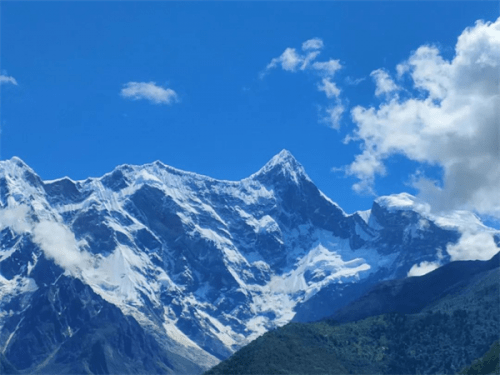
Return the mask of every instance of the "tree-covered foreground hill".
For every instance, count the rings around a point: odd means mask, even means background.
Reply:
[[[500,341],[496,341],[491,347],[490,350],[477,360],[470,366],[463,370],[459,375],[476,375],[480,374],[491,375],[496,375],[500,374]]]
[[[500,326],[500,268],[496,265],[469,277],[466,282],[452,282],[439,297],[414,314],[405,314],[397,311],[369,317],[346,323],[340,323],[332,319],[313,323],[291,323],[281,328],[265,334],[236,353],[231,357],[206,373],[207,375],[226,374],[455,374],[462,372],[472,375],[481,365],[470,367],[480,358],[494,358],[494,354],[488,354],[493,344],[499,340]],[[389,288],[387,293],[397,293]],[[447,282],[446,276],[441,282]],[[434,276],[428,273],[427,278]],[[465,268],[468,262],[463,262]]]

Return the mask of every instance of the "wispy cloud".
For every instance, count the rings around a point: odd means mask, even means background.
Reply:
[[[4,75],[0,75],[0,84],[12,84],[17,86],[18,84],[15,78],[11,76]]]
[[[337,99],[336,103],[330,106],[325,109],[326,114],[323,118],[323,121],[329,126],[334,129],[338,130],[340,129],[341,121],[342,116],[345,111],[345,108],[343,104],[338,100]]]
[[[331,59],[323,62],[315,61],[321,52],[324,46],[323,41],[318,38],[313,38],[302,43],[302,53],[297,51],[295,48],[286,48],[280,56],[272,59],[270,63],[266,67],[265,71],[261,75],[262,79],[268,71],[280,66],[284,71],[295,72],[302,70],[311,69],[332,78],[336,71],[342,68],[342,66],[338,60]]]
[[[340,96],[341,90],[333,80],[336,72],[342,68],[342,66],[339,60],[331,59],[324,61],[316,61],[324,46],[323,41],[317,37],[303,42],[301,48],[303,52],[298,52],[295,48],[287,47],[280,56],[272,59],[265,69],[260,75],[261,80],[273,69],[278,68],[288,72],[295,73],[300,71],[313,73],[319,76],[320,80],[317,84],[317,88],[320,92],[324,92],[327,98],[335,100],[332,104],[320,109],[323,113],[320,116],[320,120],[335,129],[339,129],[342,116],[345,111],[345,107],[342,103]]]
[[[319,55],[319,51],[312,51],[305,54],[300,54],[293,48],[286,48],[284,52],[278,57],[272,59],[270,63],[266,67],[266,71],[280,66],[283,70],[291,72],[295,72],[298,70],[304,70],[309,67],[311,62]]]
[[[312,64],[312,68],[327,76],[332,77],[336,72],[342,68],[342,66],[339,61],[340,60],[335,60],[331,59],[331,60],[324,62],[314,62],[314,64]]]
[[[129,82],[125,84],[120,93],[121,96],[125,98],[136,100],[144,99],[156,104],[171,104],[178,101],[178,97],[176,92],[170,88],[166,88],[159,86],[154,82]]]
[[[318,38],[313,38],[302,43],[302,50],[306,51],[311,50],[318,50],[322,49],[324,45],[322,40]]]
[[[349,76],[348,75],[345,79],[345,83],[349,85],[355,86],[366,80],[366,77],[356,78],[356,79]]]
[[[478,22],[472,27],[465,29],[459,37],[455,47],[455,55],[450,61],[444,58],[437,47],[428,45],[421,46],[404,62],[396,67],[398,76],[410,80],[415,96],[408,90],[409,97],[404,99],[398,98],[393,95],[383,95],[397,90],[398,86],[385,70],[377,70],[372,73],[377,85],[375,94],[383,97],[382,103],[377,107],[356,106],[351,112],[356,129],[345,141],[357,140],[361,142],[362,151],[346,169],[347,173],[357,177],[360,181],[352,187],[358,191],[369,191],[373,187],[375,175],[385,175],[385,160],[396,154],[403,155],[414,161],[442,167],[444,173],[442,182],[438,183],[423,176],[417,176],[412,183],[418,189],[422,198],[430,203],[435,210],[470,209],[480,213],[500,217],[500,97],[497,92],[500,79],[500,18],[493,22]]]

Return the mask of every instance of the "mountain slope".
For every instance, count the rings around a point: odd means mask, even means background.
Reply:
[[[466,282],[453,280],[453,274],[448,281],[440,275],[441,280],[449,286],[458,286],[452,294],[447,294],[425,306],[421,313],[413,314],[392,313],[379,315],[343,324],[333,320],[327,320],[315,323],[292,323],[264,335],[206,373],[207,375],[224,374],[262,374],[269,373],[292,374],[344,374],[348,373],[365,374],[395,374],[434,373],[454,374],[484,354],[499,337],[500,327],[499,317],[500,313],[500,269],[496,258],[496,266],[491,270],[491,263]],[[478,265],[471,262],[458,262],[462,270]],[[430,280],[435,279],[435,271],[420,278]],[[394,300],[400,299],[399,307],[404,304],[405,297],[400,293]],[[444,269],[456,264],[449,264]]]
[[[127,317],[116,307],[108,303],[94,293],[91,288],[83,284],[80,280],[62,275],[54,283],[40,288],[33,295],[29,307],[20,314],[15,330],[16,334],[12,336],[4,353],[16,369],[30,373],[70,374],[87,373],[129,373],[172,374],[181,371],[185,373],[198,373],[201,368],[162,349],[154,339],[131,317]]]
[[[420,312],[426,307],[447,296],[462,292],[467,286],[472,284],[477,278],[481,278],[485,273],[496,268],[500,267],[500,252],[488,261],[479,261],[453,262],[421,277],[412,277],[404,279],[386,281],[378,284],[360,298],[336,311],[330,318],[339,322],[346,322],[359,320],[372,316],[390,313],[411,314]]]
[[[335,291],[320,313],[328,315],[349,302],[355,293],[344,293],[344,287],[358,288],[360,293],[381,280],[404,276],[416,265],[425,262],[447,263],[452,259],[445,249],[460,240],[464,221],[451,218],[446,221],[422,211],[417,199],[406,194],[377,199],[370,212],[348,215],[317,188],[294,157],[286,149],[269,161],[260,171],[241,181],[223,181],[175,169],[158,162],[140,166],[123,165],[102,177],[76,181],[66,178],[43,182],[30,167],[17,158],[0,162],[0,349],[9,361],[19,355],[10,347],[25,334],[15,328],[39,291],[55,282],[60,275],[79,280],[91,289],[93,303],[101,303],[98,298],[115,307],[127,318],[125,325],[132,327],[134,320],[161,348],[158,358],[179,356],[189,363],[176,370],[191,366],[208,369],[260,335],[288,323],[295,315],[299,316],[326,291]],[[498,235],[498,231],[482,226],[472,215],[468,225],[488,236]],[[49,341],[65,344],[67,337],[58,342],[62,332],[53,330]],[[33,363],[49,357],[51,347],[47,347]],[[64,309],[61,314],[72,315]]]
[[[381,269],[375,270],[367,278],[354,282],[347,280],[341,284],[333,283],[325,287],[309,299],[298,303],[293,321],[302,322],[311,322],[329,317],[338,309],[359,297],[378,281],[404,278],[414,269],[426,264],[438,267],[451,261],[454,254],[450,251],[451,245],[461,241],[465,233],[491,233],[491,243],[496,242],[496,246],[491,246],[480,259],[485,260],[491,257],[497,252],[500,245],[500,236],[498,231],[486,228],[472,213],[464,211],[456,211],[440,216],[431,213],[429,205],[408,194],[402,194],[376,198],[371,210],[356,213],[352,216],[361,218],[366,222],[372,236],[368,242],[382,258],[389,258],[394,257],[391,265],[387,270]]]
[[[500,374],[500,341],[496,341],[491,347],[489,351],[483,355],[480,359],[476,360],[472,365],[463,370],[460,374],[467,375],[495,375]]]

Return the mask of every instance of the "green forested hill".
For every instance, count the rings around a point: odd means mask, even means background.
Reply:
[[[292,323],[264,335],[240,350],[231,357],[206,373],[211,375],[220,374],[423,374],[456,374],[484,355],[499,338],[500,327],[499,268],[482,273],[466,284],[434,302],[419,313],[415,314],[392,313],[369,317],[358,321],[341,324],[331,320],[314,323]]]
[[[459,374],[464,375],[500,375],[500,341],[496,341],[491,347],[489,351],[479,359],[475,361],[472,365],[468,367]]]

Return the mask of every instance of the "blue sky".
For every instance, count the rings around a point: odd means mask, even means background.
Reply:
[[[223,179],[238,180],[255,172],[284,147],[292,152],[321,190],[349,212],[370,208],[374,196],[405,191],[422,196],[440,209],[471,208],[482,214],[500,217],[500,200],[492,188],[500,179],[500,170],[489,169],[499,149],[493,144],[499,130],[493,125],[498,118],[498,98],[488,85],[499,79],[494,71],[498,49],[499,6],[497,1],[388,2],[2,2],[0,10],[1,160],[19,156],[45,180],[66,176],[76,179],[102,175],[120,164],[141,164],[158,160],[175,167]],[[458,76],[485,83],[481,86],[458,80]],[[456,104],[463,99],[468,112],[462,114]],[[476,87],[472,93],[462,92],[463,87]],[[456,56],[476,56],[472,60]],[[328,115],[341,112],[338,118]]]

